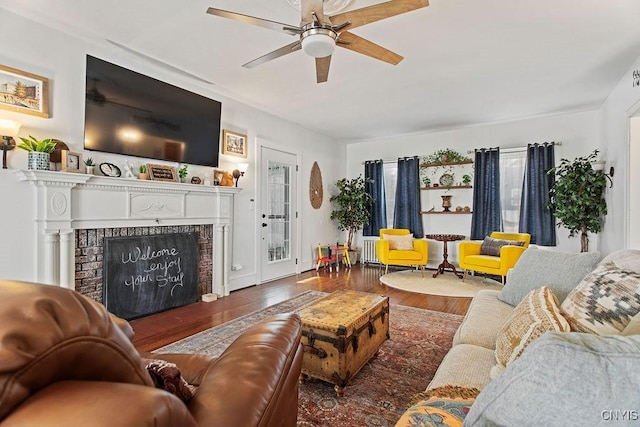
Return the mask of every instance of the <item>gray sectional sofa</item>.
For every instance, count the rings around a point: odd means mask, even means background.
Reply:
[[[561,304],[569,292],[580,283],[582,279],[599,265],[613,262],[621,268],[640,274],[640,251],[624,250],[612,254],[599,262],[599,253],[571,254],[543,249],[529,248],[507,276],[507,283],[502,291],[482,290],[474,297],[463,322],[455,335],[452,346],[427,388],[427,392],[446,386],[474,387],[481,391],[466,417],[465,425],[481,426],[488,425],[597,425],[614,416],[615,420],[639,423],[640,403],[640,375],[636,374],[610,379],[610,374],[640,363],[640,315],[635,316],[623,332],[613,338],[577,332],[547,332],[526,348],[520,357],[498,376],[491,370],[496,364],[495,348],[498,335],[518,304],[529,291],[544,286],[551,288]],[[633,387],[637,387],[635,392],[624,397]],[[566,378],[567,372],[574,372],[572,378]],[[578,377],[574,371],[583,372]]]

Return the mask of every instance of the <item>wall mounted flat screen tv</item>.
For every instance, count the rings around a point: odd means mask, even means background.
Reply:
[[[219,158],[221,103],[201,95],[177,87],[94,57],[87,55],[84,149],[198,165],[217,167]]]

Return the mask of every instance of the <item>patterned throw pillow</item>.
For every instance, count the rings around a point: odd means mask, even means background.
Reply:
[[[417,394],[412,401],[409,408],[395,424],[396,427],[412,427],[419,426],[423,427],[462,426],[465,418],[480,391],[475,388],[467,388],[455,386],[443,386],[426,392]]]
[[[481,246],[480,253],[481,255],[500,256],[500,249],[504,246],[508,245],[517,246],[523,246],[525,242],[520,241],[500,239],[496,239],[486,236]]]
[[[640,274],[631,271],[618,268],[614,263],[605,263],[586,276],[582,281],[567,297],[561,306],[561,310],[571,326],[572,331],[592,333],[600,335],[615,335],[620,334],[640,311]]]
[[[163,389],[175,395],[187,404],[192,399],[196,391],[196,387],[188,383],[181,375],[179,368],[175,364],[159,359],[149,359],[143,358],[142,360],[147,370],[153,381],[156,388]]]
[[[413,247],[413,242],[414,238],[412,233],[404,235],[392,235],[383,233],[383,239],[388,240],[389,242],[389,250],[413,250],[414,246]]]
[[[498,365],[491,372],[492,377],[496,376],[512,362],[519,357],[528,345],[545,333],[550,331],[565,332],[570,330],[569,324],[561,314],[556,296],[547,286],[530,291],[516,307],[510,317],[503,326],[497,337],[495,354]]]

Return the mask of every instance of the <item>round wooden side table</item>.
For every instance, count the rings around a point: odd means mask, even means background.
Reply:
[[[462,279],[463,275],[457,271],[454,265],[448,262],[448,252],[447,243],[453,241],[464,240],[466,236],[457,234],[426,234],[424,238],[443,242],[443,261],[438,267],[436,271],[433,275],[434,278],[441,274],[445,272],[445,269],[449,269],[449,271],[453,272],[458,278]]]

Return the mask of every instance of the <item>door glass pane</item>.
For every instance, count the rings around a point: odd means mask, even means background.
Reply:
[[[268,231],[268,261],[272,262],[291,259],[291,253],[290,249],[291,245],[291,213],[290,194],[290,177],[291,169],[289,165],[271,161],[268,164]]]

